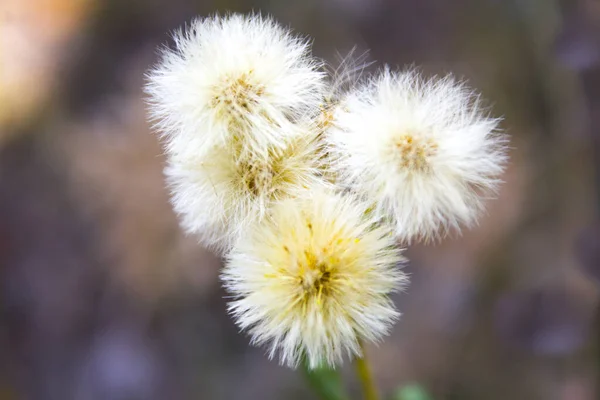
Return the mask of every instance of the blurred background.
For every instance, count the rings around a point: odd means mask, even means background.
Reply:
[[[420,66],[428,74],[453,72],[481,90],[511,136],[511,160],[499,198],[488,203],[488,212],[476,229],[434,245],[417,245],[408,249],[412,284],[407,292],[394,298],[404,317],[383,344],[368,348],[378,386],[389,396],[403,386],[402,400],[422,399],[424,390],[432,400],[587,400],[600,398],[600,199],[600,1],[596,0],[73,0],[0,0],[0,400],[317,399],[302,374],[268,361],[263,349],[251,347],[229,319],[218,277],[221,261],[179,230],[163,184],[161,149],[146,120],[143,96],[144,73],[157,59],[156,46],[170,42],[168,33],[193,17],[219,11],[261,11],[314,38],[314,53],[332,62],[358,44],[359,53],[368,49],[376,65]],[[349,364],[342,369],[348,392],[357,400],[360,393]]]

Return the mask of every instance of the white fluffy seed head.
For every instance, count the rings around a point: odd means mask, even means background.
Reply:
[[[229,249],[239,236],[244,234],[248,226],[264,218],[272,206],[278,202],[291,197],[305,197],[310,191],[326,185],[320,167],[320,156],[317,150],[316,134],[307,129],[303,134],[296,134],[289,138],[284,147],[270,147],[263,153],[246,152],[244,142],[234,142],[226,146],[215,146],[211,152],[203,156],[189,154],[171,157],[165,172],[172,194],[172,202],[174,209],[179,215],[181,224],[187,232],[197,234],[204,245],[223,252]]]
[[[425,80],[414,70],[396,74],[386,69],[362,88],[348,95],[335,116],[335,122],[327,138],[331,152],[336,155],[333,168],[338,171],[343,183],[354,190],[372,204],[376,216],[391,221],[397,236],[402,240],[437,238],[463,225],[472,226],[482,209],[483,198],[495,192],[506,161],[506,139],[497,129],[498,119],[488,117],[481,108],[477,95],[450,76]]]
[[[334,366],[342,362],[344,355],[360,356],[359,340],[376,341],[386,334],[399,315],[389,297],[390,293],[403,287],[408,280],[397,266],[403,260],[388,227],[378,226],[363,206],[351,198],[315,190],[311,199],[288,199],[276,205],[271,215],[241,238],[228,257],[222,276],[225,286],[235,299],[229,306],[239,327],[250,332],[254,345],[269,344],[271,357],[278,353],[281,363],[294,368],[304,356],[312,369],[323,363]]]
[[[299,118],[316,114],[324,92],[323,74],[320,70],[322,64],[310,56],[309,44],[306,40],[293,35],[271,19],[255,15],[245,16],[234,14],[226,16],[217,16],[193,21],[189,27],[175,34],[175,48],[163,50],[161,61],[148,75],[146,90],[149,95],[149,110],[157,129],[163,136],[167,152],[175,154],[192,152],[197,155],[213,151],[213,146],[225,143],[233,138],[246,140],[261,149],[284,144],[286,135],[292,132],[280,127]]]

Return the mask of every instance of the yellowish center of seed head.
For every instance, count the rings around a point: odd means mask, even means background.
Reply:
[[[399,158],[399,166],[403,169],[420,172],[427,171],[430,167],[430,157],[434,156],[438,150],[438,145],[433,139],[420,137],[410,134],[405,134],[396,139],[394,143],[395,152]]]
[[[303,309],[311,302],[316,301],[317,306],[322,306],[331,297],[340,291],[340,285],[348,284],[348,278],[344,276],[341,269],[345,263],[350,262],[346,257],[354,257],[356,252],[361,250],[356,246],[361,240],[343,237],[339,235],[333,235],[324,246],[318,244],[319,240],[312,240],[315,238],[312,224],[308,221],[307,226],[311,239],[302,255],[291,258],[297,265],[295,278],[300,290],[300,299]],[[289,249],[284,245],[284,249],[289,255]]]
[[[314,163],[313,156],[304,146],[309,145],[303,142],[303,137],[290,142],[285,149],[270,149],[267,158],[257,158],[251,154],[243,153],[243,140],[238,143],[235,177],[236,183],[242,192],[255,198],[263,198],[271,200],[287,198],[291,190],[296,189],[303,184],[309,174]]]
[[[302,296],[302,301],[306,303],[312,299],[316,299],[317,304],[321,304],[324,296],[329,296],[332,292],[332,288],[335,283],[334,280],[337,266],[330,261],[322,259],[324,255],[318,256],[312,252],[306,251],[303,257],[298,260],[298,272],[297,279],[301,288]]]
[[[242,161],[238,165],[242,187],[245,191],[255,197],[263,195],[268,195],[272,193],[276,190],[274,183],[275,172],[269,164],[265,163],[255,162],[256,163]]]
[[[328,291],[328,287],[330,284],[332,273],[327,265],[323,263],[312,266],[312,267],[305,270],[304,273],[299,276],[299,280],[305,293],[314,295]]]
[[[258,104],[258,98],[264,94],[264,85],[256,83],[253,77],[253,71],[251,70],[236,76],[225,75],[220,82],[213,87],[213,96],[210,104],[212,108],[237,118],[241,118],[245,113],[252,112],[254,107]]]

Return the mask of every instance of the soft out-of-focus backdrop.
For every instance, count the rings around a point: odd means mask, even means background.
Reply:
[[[384,344],[369,348],[378,385],[388,394],[401,385],[419,383],[437,400],[592,400],[600,397],[600,199],[600,1],[594,0],[114,0],[1,0],[0,5],[0,399],[68,400],[259,399],[315,399],[301,375],[267,360],[262,349],[251,348],[226,313],[225,299],[218,280],[220,260],[180,232],[163,185],[161,150],[146,121],[142,89],[145,70],[156,61],[156,47],[169,41],[167,33],[196,16],[221,11],[262,11],[314,38],[314,53],[332,62],[357,44],[359,52],[369,49],[374,69],[383,65],[419,66],[428,74],[454,72],[481,90],[511,136],[511,160],[499,198],[489,202],[488,212],[476,229],[434,245],[414,245],[408,251],[412,284],[407,292],[394,298],[404,315]],[[348,365],[343,370],[350,392],[358,392]]]

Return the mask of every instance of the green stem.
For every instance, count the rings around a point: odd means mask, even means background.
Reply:
[[[356,358],[355,363],[356,371],[357,375],[362,387],[365,400],[378,400],[379,398],[376,386],[375,386],[370,366],[368,362],[364,344],[361,340],[360,344],[362,352],[362,358]]]

